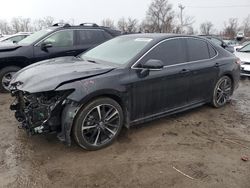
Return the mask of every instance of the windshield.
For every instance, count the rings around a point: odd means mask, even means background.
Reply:
[[[136,38],[127,36],[125,37],[119,37],[108,41],[85,53],[80,56],[83,59],[89,60],[90,59],[98,60],[113,63],[122,65],[127,63],[146,47],[146,45],[153,39],[149,38]]]
[[[53,30],[51,29],[43,29],[45,30],[41,30],[37,32],[36,32],[33,34],[27,37],[19,42],[18,43],[18,44],[23,45],[29,45],[36,41],[43,36],[51,32]]]
[[[250,44],[249,44],[245,46],[238,51],[240,52],[250,52]]]

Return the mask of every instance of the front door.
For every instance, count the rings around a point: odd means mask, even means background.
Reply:
[[[131,120],[138,120],[157,114],[177,109],[186,105],[189,87],[189,79],[190,75],[189,68],[188,64],[185,63],[186,59],[185,43],[184,39],[175,38],[173,39],[167,40],[161,43],[152,50],[135,65],[135,69],[131,69],[130,78],[132,80],[131,89]],[[151,59],[155,59],[160,60],[164,63],[165,67],[160,70],[151,70],[147,76],[142,77],[141,74],[140,64]]]
[[[57,57],[68,56],[73,56],[77,55],[74,44],[74,31],[72,30],[61,30],[63,31],[58,31],[39,43],[38,45],[34,46],[34,62]],[[49,46],[44,48],[41,46],[44,44],[49,44]]]

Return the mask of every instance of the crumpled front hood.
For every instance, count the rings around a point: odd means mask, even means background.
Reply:
[[[98,75],[106,73],[116,68],[111,66],[101,64],[93,63],[79,59],[75,57],[62,57],[60,58],[52,59],[39,62],[31,65],[21,70],[15,74],[11,82],[11,86],[17,85],[18,90],[26,91],[30,93],[49,91],[56,89],[61,84],[79,79],[84,79],[84,78]]]

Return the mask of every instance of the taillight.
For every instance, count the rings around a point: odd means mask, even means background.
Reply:
[[[240,65],[242,64],[241,60],[239,59],[237,59],[236,63]]]

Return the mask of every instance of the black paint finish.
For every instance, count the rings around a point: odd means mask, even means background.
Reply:
[[[44,61],[30,66],[18,72],[12,82],[12,94],[17,96],[18,100],[24,100],[19,95],[42,95],[48,93],[53,96],[58,95],[57,91],[63,92],[70,91],[67,96],[65,101],[61,103],[61,108],[59,108],[63,114],[70,114],[68,118],[62,117],[62,122],[63,128],[59,128],[60,132],[60,139],[70,144],[70,131],[74,121],[74,117],[81,108],[93,99],[104,96],[109,97],[117,101],[121,106],[125,115],[126,119],[125,125],[128,126],[144,122],[170,114],[196,107],[211,101],[213,90],[218,79],[224,75],[228,76],[232,79],[235,90],[238,86],[240,71],[240,67],[235,56],[218,46],[214,45],[207,40],[199,37],[175,35],[153,34],[136,34],[138,35],[121,36],[139,38],[148,37],[153,39],[148,46],[143,49],[138,55],[125,65],[120,66],[109,63],[99,63],[83,61],[83,60],[71,57],[65,57]],[[156,47],[170,40],[181,40],[183,45],[182,52],[186,58],[185,62],[178,63],[164,62],[166,64],[162,69],[154,70],[147,70],[140,68],[140,64],[149,52],[154,50]],[[188,45],[188,39],[199,40],[206,43],[214,51],[209,59],[203,59],[195,61],[189,61],[190,57],[188,49],[193,47]],[[48,96],[45,100],[52,100]],[[71,108],[71,112],[66,110]],[[153,60],[158,57],[152,57]],[[171,49],[163,49],[167,51]],[[159,57],[157,58],[163,60]]]

